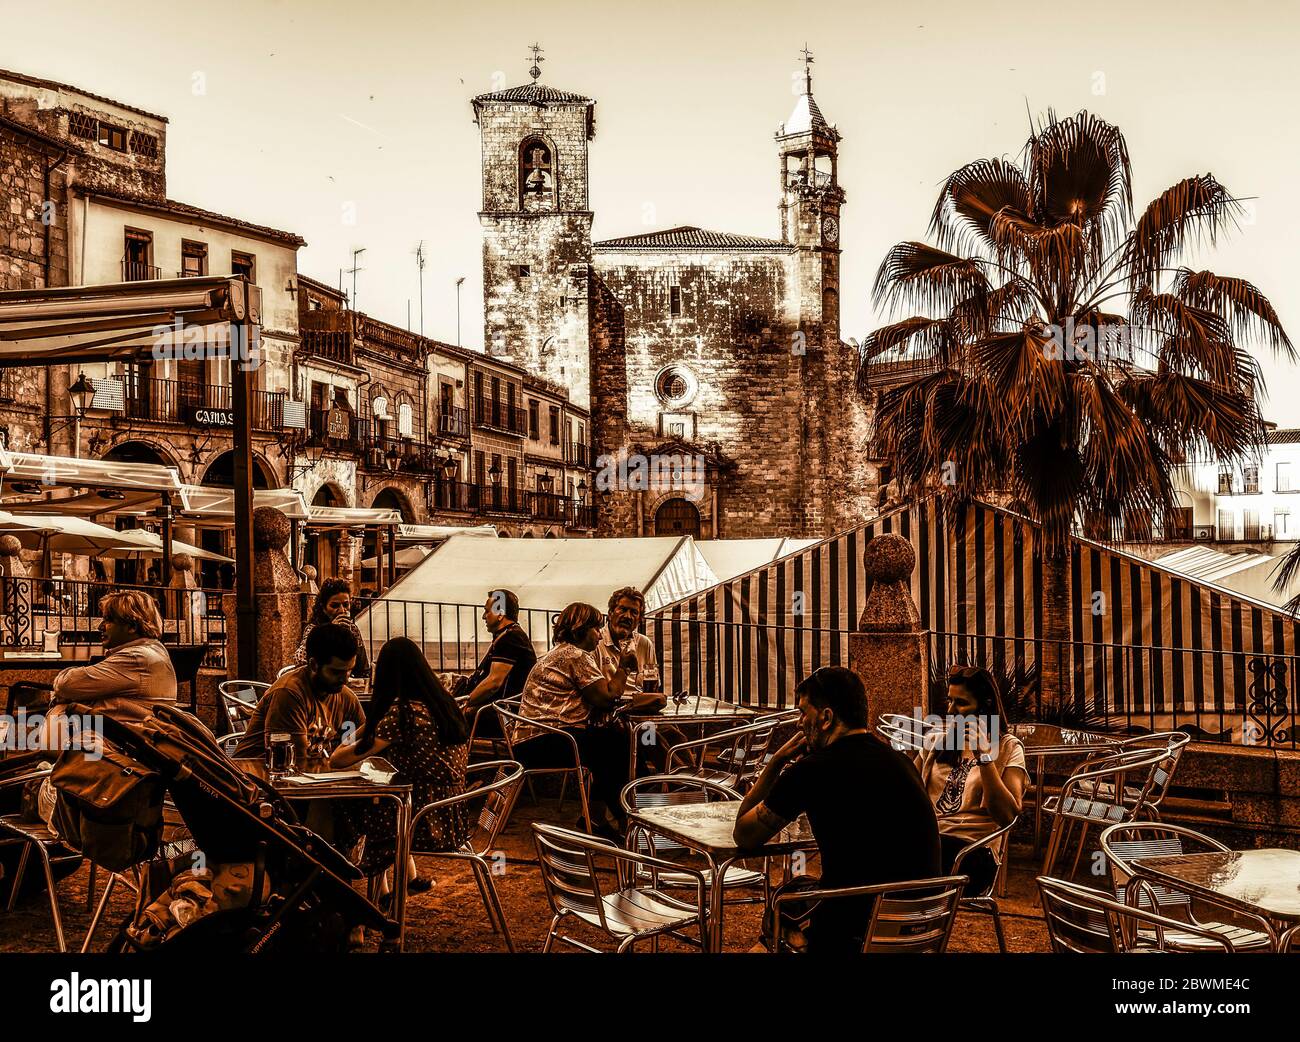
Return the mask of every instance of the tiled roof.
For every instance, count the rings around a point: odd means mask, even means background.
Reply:
[[[686,250],[753,251],[792,251],[795,247],[780,240],[712,231],[690,226],[683,226],[656,232],[612,239],[593,243],[593,248],[599,250],[652,250],[663,249]]]
[[[806,133],[814,129],[826,131],[831,130],[811,93],[804,93],[799,97],[791,114],[781,130],[784,135],[791,135],[799,133]]]
[[[1291,429],[1278,429],[1266,432],[1266,439],[1269,444],[1300,444],[1300,429],[1295,428]]]
[[[288,245],[301,247],[307,244],[299,235],[220,214],[173,200],[160,200],[146,198],[103,186],[84,185],[80,187],[86,195],[120,201],[146,211],[190,218],[197,223],[210,223],[245,231],[252,234]]]
[[[76,154],[81,154],[81,150],[74,145],[56,138],[16,120],[0,115],[0,126],[39,142],[46,146],[65,153]]]
[[[21,73],[0,69],[0,79],[7,79],[42,88],[71,92],[98,101],[113,105],[131,112],[168,123],[167,117],[138,108],[110,98],[92,93],[77,86],[39,78]]]
[[[560,90],[538,83],[528,84],[480,95],[473,99],[475,104],[488,101],[511,102],[518,102],[535,104],[560,103],[594,104],[593,100],[585,96]]]

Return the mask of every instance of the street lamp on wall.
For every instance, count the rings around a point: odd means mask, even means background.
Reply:
[[[78,418],[82,417],[92,405],[96,390],[94,386],[87,378],[84,372],[79,373],[78,379],[69,387],[69,394]]]
[[[391,445],[384,457],[385,464],[389,472],[395,472],[398,468],[401,459],[401,455],[395,445]]]
[[[549,493],[553,490],[554,480],[552,475],[546,472],[543,472],[538,475],[537,479],[540,490],[544,493]]]

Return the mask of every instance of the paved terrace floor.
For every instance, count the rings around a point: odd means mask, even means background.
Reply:
[[[489,928],[470,869],[450,862],[423,862],[420,874],[436,878],[435,888],[408,900],[407,951],[456,953],[504,951],[499,938]],[[547,796],[539,784],[539,805],[533,805],[524,793],[500,845],[507,855],[505,870],[496,880],[518,951],[540,952],[550,917],[536,863],[529,821],[537,820],[572,827],[579,812],[571,797],[559,812],[553,795]],[[1008,897],[1001,901],[1008,946],[1011,952],[1049,951],[1047,933],[1036,900],[1036,888],[1028,848],[1013,848]],[[20,904],[12,914],[0,910],[0,952],[57,952],[48,904],[43,893]],[[86,866],[58,885],[69,947],[79,947],[90,919],[85,902],[89,871]],[[728,905],[726,912],[726,951],[747,952],[758,943],[762,907],[757,904]],[[963,912],[958,919],[950,946],[952,952],[998,952],[990,918]],[[131,911],[131,898],[117,895],[96,936],[96,948],[102,950],[116,925]],[[598,932],[567,929],[588,943],[604,944]],[[667,939],[660,945],[663,952],[692,949]],[[34,858],[29,870],[41,871]],[[808,868],[816,872],[815,858]]]

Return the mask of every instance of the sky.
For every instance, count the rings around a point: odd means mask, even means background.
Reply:
[[[468,347],[482,346],[479,140],[469,101],[476,94],[528,82],[530,44],[544,47],[542,82],[596,98],[596,133],[589,160],[596,239],[684,225],[778,238],[776,130],[794,104],[805,42],[814,54],[814,93],[825,116],[842,132],[842,334],[859,339],[890,316],[875,314],[869,295],[874,272],[892,243],[922,238],[940,186],[949,173],[974,158],[1017,155],[1028,137],[1030,116],[1088,108],[1126,133],[1138,207],[1184,177],[1209,171],[1249,205],[1246,221],[1228,240],[1189,256],[1188,264],[1250,279],[1272,300],[1287,330],[1300,345],[1300,287],[1295,276],[1300,214],[1292,190],[1300,160],[1300,75],[1295,56],[1300,4],[1189,0],[1096,0],[1085,7],[1012,0],[986,5],[926,0],[800,4],[762,0],[447,3],[233,0],[214,6],[50,0],[45,19],[77,31],[6,33],[0,40],[0,67],[73,84],[168,117],[168,192],[174,199],[301,234],[300,271],[335,285],[360,247],[354,306],[388,322],[419,329],[420,291],[414,250],[424,242],[424,333],[457,342],[457,279],[463,277],[459,339]],[[1263,355],[1268,419],[1300,426],[1300,384],[1290,366]],[[4,24],[17,25],[16,0],[0,0]]]

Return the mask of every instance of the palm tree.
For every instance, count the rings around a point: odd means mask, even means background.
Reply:
[[[1138,217],[1133,210],[1129,154],[1120,129],[1086,112],[1060,120],[1051,111],[1032,133],[1019,160],[979,159],[954,172],[944,184],[929,225],[933,243],[903,242],[890,249],[875,278],[875,303],[895,315],[913,309],[930,312],[876,329],[862,345],[858,389],[870,394],[871,360],[891,355],[920,361],[905,381],[882,392],[877,407],[878,446],[904,490],[914,497],[936,489],[948,508],[962,508],[980,493],[1006,492],[1041,526],[1035,550],[1043,559],[1045,598],[1041,671],[1044,702],[1062,702],[1065,642],[1070,639],[1069,537],[1076,524],[1092,537],[1118,537],[1126,525],[1162,523],[1175,506],[1171,475],[1183,461],[1209,458],[1228,463],[1258,458],[1264,430],[1256,402],[1263,376],[1247,345],[1256,339],[1293,361],[1295,352],[1270,303],[1256,287],[1241,279],[1173,266],[1192,242],[1217,241],[1243,208],[1210,173],[1189,177],[1166,189]]]

